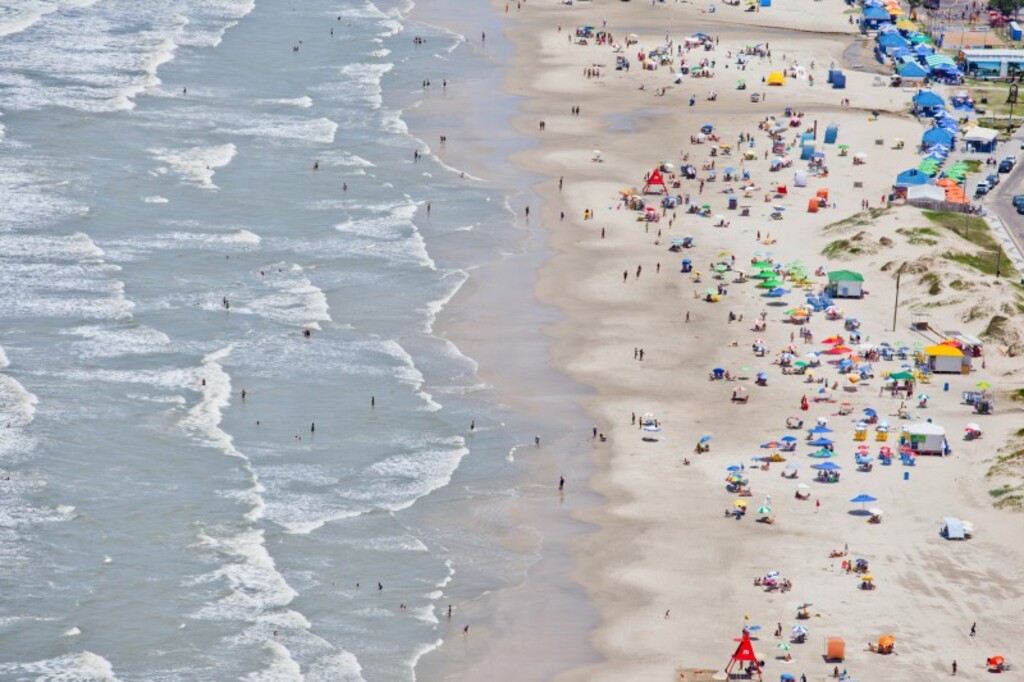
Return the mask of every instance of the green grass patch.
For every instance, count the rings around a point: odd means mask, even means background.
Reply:
[[[1024,402],[1024,388],[1020,389],[1016,389],[1010,393],[1010,399],[1015,402]],[[1024,435],[1024,433],[1018,433],[1018,435]]]
[[[883,206],[879,208],[874,208],[856,213],[843,220],[831,223],[825,226],[824,230],[845,229],[866,226],[892,209]]]
[[[1016,280],[1019,276],[1016,270],[982,218],[959,213],[935,211],[921,211],[923,215],[934,224],[955,233],[960,237],[982,249],[981,253],[975,254],[953,251],[945,253],[943,257],[980,271],[985,274],[995,275],[998,264],[1000,276]]]
[[[931,246],[937,245],[939,240],[935,239],[940,234],[931,228],[924,227],[922,228],[900,228],[896,229],[896,233],[905,236],[909,244]]]
[[[948,286],[952,289],[958,291],[972,290],[975,286],[971,283],[960,279],[955,279],[948,283]]]
[[[1009,495],[998,500],[994,505],[996,509],[1015,511],[1024,511],[1024,495],[1018,494],[1014,495]]]
[[[993,497],[1001,497],[1013,491],[1015,487],[1008,485],[1004,485],[997,488],[989,490],[989,494]]]
[[[921,278],[921,283],[926,286],[929,295],[935,296],[942,292],[942,288],[941,279],[937,273],[925,273]]]
[[[984,337],[993,338],[1001,338],[1006,332],[1009,324],[1009,320],[1006,316],[996,315],[991,318],[991,319],[985,330],[981,333]]]
[[[980,160],[976,159],[970,159],[963,162],[966,166],[970,173],[977,173],[981,172],[982,164]]]
[[[839,239],[828,244],[822,251],[822,255],[834,259],[841,259],[862,253],[863,249],[848,239]]]

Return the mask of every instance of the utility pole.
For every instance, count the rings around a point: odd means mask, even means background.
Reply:
[[[1001,259],[1002,251],[1001,247],[997,244],[997,256],[996,271],[995,275],[998,280],[1001,274]]]
[[[1015,83],[1010,83],[1007,102],[1010,106],[1010,115],[1009,124],[1007,129],[1010,133],[1013,128],[1013,119],[1014,107],[1017,102],[1018,96],[1018,85]]]
[[[900,265],[900,266],[896,274],[896,287],[894,299],[893,320],[893,326],[892,331],[896,333],[897,327],[897,317],[899,296],[901,275],[903,270],[906,265],[906,261]]]

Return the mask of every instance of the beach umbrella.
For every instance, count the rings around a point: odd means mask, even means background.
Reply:
[[[925,393],[921,393],[917,395],[917,399],[923,401],[931,399],[929,398],[931,397],[927,394]]]
[[[731,465],[727,467],[727,471],[731,472],[740,471],[741,467],[737,465]]]
[[[827,471],[832,471],[841,470],[842,467],[830,461],[819,464],[812,465],[812,469]]]
[[[763,449],[774,449],[779,447],[779,443],[776,441],[770,441],[759,446]]]
[[[913,380],[914,376],[907,372],[900,372],[889,375],[889,378],[895,380]]]
[[[830,433],[834,431],[823,424],[819,424],[814,427],[808,430],[809,433],[813,434]]]
[[[801,635],[805,635],[809,632],[808,628],[802,625],[796,625],[791,629],[791,633],[798,636]],[[805,609],[813,604],[808,603],[804,603],[797,608],[801,609]]]
[[[882,516],[884,513],[882,509],[875,507],[868,509],[869,513],[875,516]]]
[[[757,513],[760,514],[769,514],[772,512],[772,508],[768,506],[762,506],[758,508]]]
[[[863,493],[850,500],[851,503],[857,503],[861,504],[863,509],[865,504],[872,502],[876,502],[878,500],[872,496]]]
[[[747,627],[747,630],[751,632],[755,632],[759,631],[764,628],[761,627],[763,626],[757,625],[752,625]]]
[[[752,368],[748,366],[744,365],[739,368],[739,371],[745,372],[749,372],[752,371]]]
[[[787,651],[791,648],[789,644],[785,642],[779,642],[781,643],[777,644],[777,648],[778,648],[782,650]]]
[[[700,443],[706,443],[712,440],[712,435],[703,435],[699,440]]]
[[[789,290],[779,287],[780,288],[775,288],[769,291],[765,296],[776,298],[784,296],[792,292]]]
[[[808,490],[809,486],[806,484],[799,484],[796,486],[798,490]]]
[[[799,464],[797,463],[788,463],[785,468],[788,470],[795,470],[799,469]]]
[[[792,442],[797,440],[796,437],[792,436],[785,436],[779,439],[782,441],[787,442]]]
[[[647,424],[642,427],[643,431],[648,432],[661,432],[662,428],[654,424]]]
[[[749,505],[746,501],[742,500],[735,500],[733,503],[734,506],[738,508],[745,508]]]
[[[984,389],[987,389],[991,387],[991,384],[987,382],[981,381],[983,382],[977,382],[976,387]]]
[[[839,345],[844,343],[844,339],[839,336],[832,336],[823,340],[822,343],[826,345]]]
[[[818,459],[827,459],[835,456],[835,452],[824,448],[808,455],[811,457]]]

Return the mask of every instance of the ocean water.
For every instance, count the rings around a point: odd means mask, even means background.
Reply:
[[[248,0],[7,0],[0,7],[0,680],[410,680],[418,661],[448,636],[447,606],[516,583],[537,555],[505,541],[518,531],[506,513],[527,473],[513,454],[546,425],[500,404],[469,358],[435,330],[437,317],[477,265],[522,247],[506,189],[445,164],[409,132],[402,115],[425,96],[421,83],[426,60],[445,60],[454,79],[468,45],[461,36],[428,25],[410,26],[401,0],[277,3]]]

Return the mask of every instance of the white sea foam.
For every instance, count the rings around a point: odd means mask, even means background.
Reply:
[[[391,340],[381,342],[381,350],[390,357],[399,361],[401,365],[397,373],[398,379],[413,387],[425,403],[424,408],[427,412],[440,410],[442,406],[436,402],[430,394],[423,390],[425,378],[416,366],[412,357],[397,341]]]
[[[261,100],[261,102],[274,104],[278,104],[303,108],[308,108],[313,105],[313,101],[308,95],[295,98],[285,98]]]
[[[215,530],[200,532],[199,539],[202,547],[216,553],[224,562],[221,566],[195,580],[196,584],[211,583],[226,586],[227,592],[214,601],[200,608],[194,617],[205,620],[230,620],[253,621],[270,609],[284,609],[297,595],[277,569],[275,563],[266,548],[263,530],[251,528],[241,532],[227,532],[222,534]],[[308,625],[303,618],[298,623]]]
[[[306,119],[296,118],[264,116],[257,118],[247,118],[239,121],[238,127],[226,128],[218,131],[227,134],[237,134],[257,137],[267,139],[285,140],[311,143],[328,144],[333,143],[339,124],[327,118]]]
[[[304,678],[299,664],[291,658],[290,652],[282,643],[270,640],[264,643],[264,648],[267,653],[267,665],[265,669],[248,674],[243,679],[249,682],[302,682]]]
[[[75,343],[76,351],[84,357],[95,358],[104,358],[165,352],[171,349],[171,340],[165,333],[143,326],[122,326],[112,327],[93,325],[69,327],[60,333],[79,337],[80,340]]]
[[[28,425],[34,420],[38,398],[24,387],[21,383],[4,373],[0,373],[0,422],[7,428],[20,428]],[[6,369],[9,365],[9,361],[2,347],[0,347],[0,370]]]
[[[347,492],[350,497],[371,501],[375,507],[395,511],[409,508],[419,499],[448,484],[462,459],[469,452],[462,437],[456,436],[445,438],[425,438],[419,441],[396,439],[393,444],[402,450],[403,454],[393,455],[371,465],[361,472],[360,489]]]
[[[215,146],[199,146],[176,150],[163,148],[148,150],[156,159],[166,164],[171,172],[175,173],[187,184],[195,185],[204,189],[215,190],[219,188],[212,182],[216,170],[228,165],[236,155],[237,149],[234,144],[229,143]]]
[[[88,651],[83,651],[34,662],[0,664],[0,673],[13,675],[20,679],[25,679],[24,675],[32,675],[37,682],[118,682],[111,662],[99,655]]]
[[[426,315],[425,326],[426,333],[432,333],[438,315],[444,308],[454,297],[469,278],[468,273],[463,270],[451,270],[444,273],[442,280],[448,284],[448,292],[436,299],[427,302],[425,311]]]
[[[383,76],[394,68],[392,63],[353,63],[342,66],[339,72],[340,80],[328,86],[334,93],[344,97],[346,102],[365,104],[376,110],[382,103],[382,89],[381,84]]]
[[[308,667],[305,674],[306,682],[365,682],[362,674],[362,668],[355,656],[347,651],[343,651],[330,654],[319,659]]]
[[[167,198],[157,195],[143,197],[143,201],[146,203],[161,204],[165,204],[170,202]]]
[[[80,628],[76,627],[71,627],[63,633],[65,637],[72,637],[77,636],[81,634]]]
[[[293,264],[269,264],[266,269],[267,275],[260,279],[261,288],[255,298],[244,305],[243,310],[257,314],[267,319],[278,323],[320,329],[320,323],[331,321],[328,302],[323,291],[309,280],[300,266]]]

